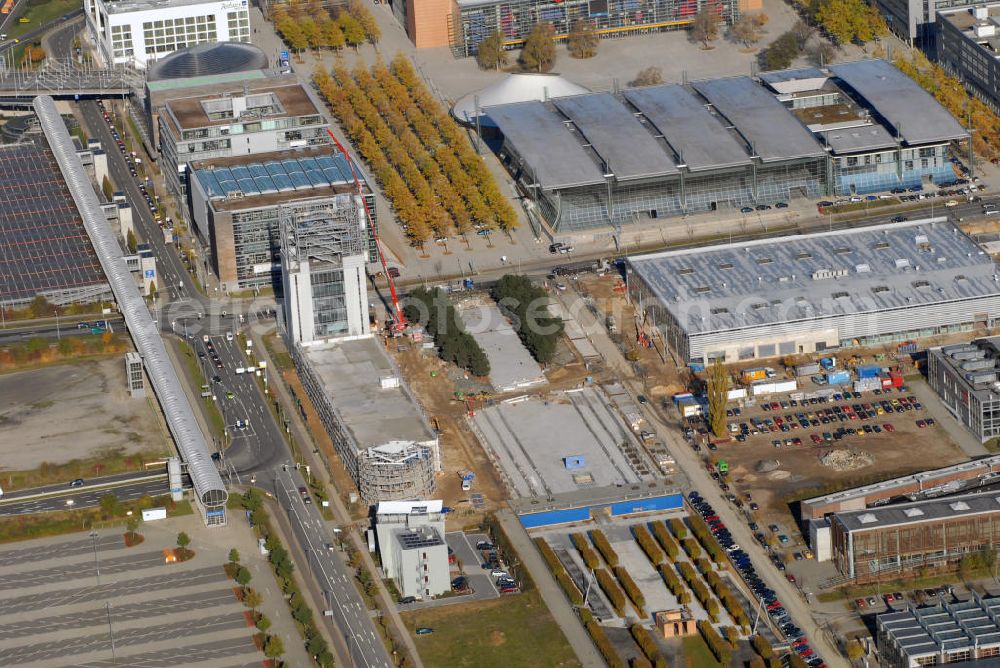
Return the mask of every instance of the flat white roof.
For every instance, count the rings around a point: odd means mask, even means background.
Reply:
[[[443,500],[415,500],[413,501],[382,501],[378,503],[376,513],[377,515],[388,514],[413,514],[436,513],[442,512],[443,506]]]

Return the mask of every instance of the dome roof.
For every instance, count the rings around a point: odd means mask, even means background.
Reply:
[[[253,45],[239,42],[218,42],[201,44],[174,52],[148,67],[147,80],[152,81],[187,78],[258,70],[266,68],[268,64],[267,56],[261,49]]]
[[[492,85],[463,97],[456,102],[452,109],[452,114],[459,122],[468,124],[475,121],[475,99],[478,95],[480,112],[488,106],[536,100],[541,101],[554,98],[589,93],[588,89],[571,82],[560,75],[548,73],[515,73]],[[492,126],[484,114],[481,122]]]

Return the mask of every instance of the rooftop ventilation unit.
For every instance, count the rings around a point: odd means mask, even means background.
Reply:
[[[858,516],[858,521],[862,524],[869,524],[877,522],[877,516],[871,513],[866,513]]]
[[[970,506],[966,502],[962,501],[955,501],[957,502],[950,503],[949,506],[952,510],[957,511],[965,511],[970,510]]]
[[[904,509],[904,514],[908,517],[912,517],[910,518],[916,517],[923,516],[924,512],[921,509],[913,507],[914,508],[908,508]]]

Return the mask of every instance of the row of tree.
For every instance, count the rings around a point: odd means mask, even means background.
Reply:
[[[619,655],[614,644],[610,642],[602,626],[598,624],[589,610],[585,608],[579,608],[579,614],[585,628],[604,659],[608,664],[610,668],[625,668],[626,664]]]
[[[506,274],[493,286],[492,295],[506,316],[510,318],[514,329],[525,346],[538,362],[547,363],[551,361],[554,355],[558,338],[563,330],[562,320],[550,316],[547,307],[547,295],[544,289],[533,284],[527,276],[522,275]]]
[[[455,231],[464,233],[475,227],[479,229],[514,229],[517,224],[517,215],[498,187],[494,178],[458,128],[430,95],[404,57],[398,56],[389,68],[379,62],[370,71],[358,66],[351,74],[342,66],[334,67],[332,79],[325,71],[316,72],[315,81],[353,142],[378,179],[412,242],[418,246],[434,235],[445,236]]]
[[[930,62],[919,50],[912,49],[908,55],[897,49],[893,62],[902,71],[912,78],[927,91],[956,118],[965,120],[971,116],[971,122],[975,130],[973,134],[973,146],[976,153],[987,158],[1000,157],[1000,117],[982,101],[969,94],[960,81],[946,72],[940,66]]]
[[[544,537],[536,537],[534,541],[554,576],[573,606],[583,606],[583,596],[579,589],[570,576],[554,551]]]
[[[359,0],[350,0],[346,7],[327,8],[317,0],[312,0],[308,3],[295,2],[273,5],[271,16],[276,28],[291,49],[298,52],[308,49],[328,49],[339,50],[347,46],[356,49],[366,41],[374,45],[378,43],[381,37],[380,29],[368,7]]]
[[[464,330],[459,316],[445,293],[438,289],[429,290],[419,287],[410,292],[410,299],[404,309],[404,315],[409,322],[426,322],[426,329],[434,338],[440,357],[447,362],[451,362],[477,376],[485,376],[489,374],[490,364],[483,350],[472,336]]]

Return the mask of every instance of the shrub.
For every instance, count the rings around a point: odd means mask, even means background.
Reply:
[[[740,638],[740,634],[736,627],[732,626],[724,626],[726,638],[734,650],[736,649]]]
[[[587,539],[584,534],[574,533],[571,538],[573,545],[577,548],[586,567],[590,570],[594,570],[600,567],[600,561],[595,551],[591,548]]]
[[[728,666],[731,656],[731,649],[728,643],[722,638],[711,624],[704,620],[697,621],[697,628],[705,640],[710,650],[719,662]]]
[[[544,538],[539,537],[535,539],[535,544],[539,549],[553,574],[572,604],[578,606],[583,605],[583,596],[574,582],[567,572],[554,551]]]
[[[652,523],[653,532],[659,544],[670,560],[674,560],[678,557],[679,549],[677,543],[670,534],[665,523],[661,521]]]
[[[484,352],[472,335],[465,331],[460,318],[447,296],[438,288],[429,291],[419,286],[410,292],[411,303],[404,308],[404,315],[409,322],[421,322],[426,314],[426,328],[433,337],[441,359],[447,362],[451,362],[477,376],[487,376],[490,371],[489,362]]]
[[[637,623],[631,626],[630,630],[633,638],[644,654],[647,659],[651,662],[656,661],[661,655],[658,647],[651,633],[644,627]]]
[[[617,566],[619,562],[617,553],[611,545],[604,533],[600,530],[595,530],[591,532],[591,537],[595,545],[607,564],[611,567]]]
[[[692,538],[685,538],[680,541],[687,555],[693,560],[696,560],[700,558],[702,551],[697,541]]]
[[[620,616],[624,616],[626,603],[626,598],[620,587],[616,584],[614,579],[607,570],[603,568],[599,568],[594,571],[595,576],[601,588],[615,609],[616,613]]]
[[[630,668],[653,668],[653,665],[645,657],[640,655],[637,655],[632,657],[629,663]]]
[[[763,635],[757,634],[751,637],[751,643],[753,648],[762,659],[767,659],[773,657],[773,650],[768,640]]]
[[[611,668],[624,668],[624,663],[612,644],[608,639],[602,627],[592,618],[585,623],[585,627],[602,656]]]
[[[660,564],[664,559],[664,555],[663,551],[653,538],[648,529],[643,525],[635,525],[632,529],[635,538],[640,547],[654,566]]]
[[[677,598],[679,603],[685,604],[690,602],[690,594],[681,582],[672,565],[668,563],[659,564],[658,570],[664,580],[669,591]]]
[[[645,601],[644,596],[640,589],[626,569],[622,566],[616,566],[613,570],[615,575],[625,590],[630,600],[631,600],[641,617],[645,617]]]
[[[683,520],[679,518],[671,518],[669,521],[671,531],[675,537],[679,540],[686,538],[687,534],[687,529],[683,522]]]

